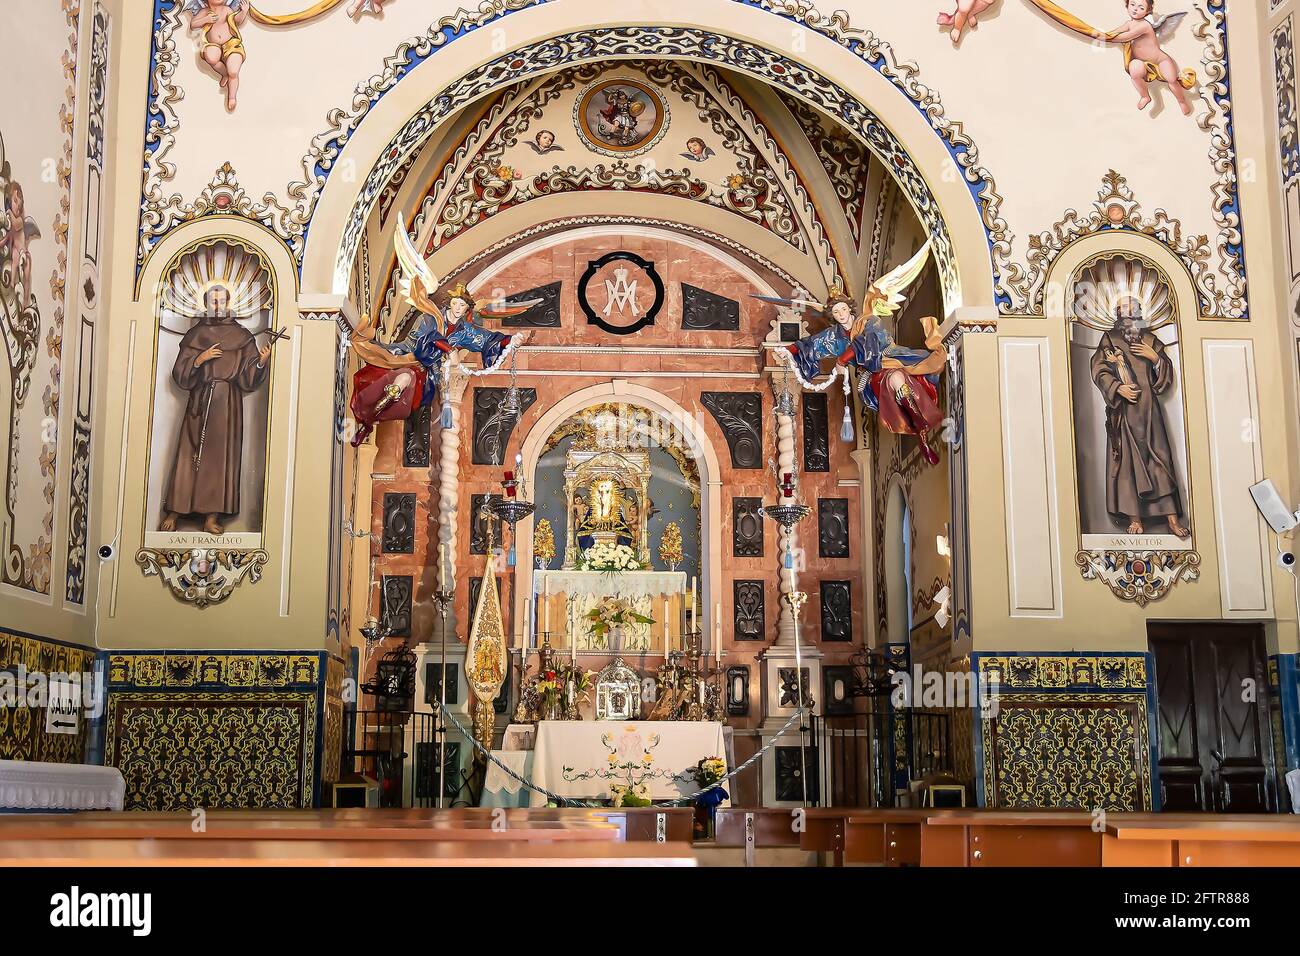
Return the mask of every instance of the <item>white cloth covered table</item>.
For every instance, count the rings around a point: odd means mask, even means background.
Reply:
[[[124,808],[125,780],[117,768],[103,766],[0,760],[0,813],[9,810],[120,810]]]
[[[608,721],[543,721],[539,723],[531,777],[533,783],[566,798],[592,800],[609,798],[611,784],[627,785],[630,773],[633,784],[646,783],[654,800],[671,800],[696,791],[701,787],[689,773],[701,759],[726,756],[723,726],[718,722]],[[530,806],[544,806],[547,800],[541,793],[529,792]]]
[[[524,807],[529,805],[529,798],[526,789],[521,782],[505,773],[497,763],[489,760],[480,806],[485,807]],[[532,771],[533,759],[533,750],[502,750],[492,752],[492,756],[520,776],[529,779]]]
[[[680,646],[679,624],[686,583],[686,573],[648,570],[611,574],[594,571],[560,571],[538,571],[535,584],[544,609],[539,612],[539,631],[549,626],[552,633],[552,646],[563,655],[570,647],[570,613],[576,621],[577,651],[663,653],[666,627],[667,638],[676,646]],[[594,638],[584,617],[600,600],[610,597],[627,600],[636,612],[653,619],[655,623],[628,626],[621,631]],[[668,602],[665,616],[665,598]]]

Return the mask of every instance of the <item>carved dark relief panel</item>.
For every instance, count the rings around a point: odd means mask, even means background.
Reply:
[[[782,322],[779,326],[780,341],[784,343],[793,343],[798,341],[801,336],[801,327],[800,323],[794,322]]]
[[[828,498],[818,500],[818,517],[819,555],[823,558],[846,558],[850,557],[848,499]]]
[[[471,554],[484,555],[488,553],[488,532],[487,519],[482,513],[483,506],[489,495],[471,495],[470,529],[470,548]],[[492,527],[494,547],[500,547],[502,542],[502,521],[498,518],[492,518],[493,523]]]
[[[504,463],[506,449],[518,418],[503,410],[503,400],[508,389],[499,387],[476,387],[474,391],[473,408],[472,462],[476,464],[499,465]],[[520,413],[525,412],[536,400],[537,394],[534,388],[520,388]]]
[[[686,283],[681,283],[683,300],[682,329],[688,331],[738,331],[740,327],[740,304],[736,300],[692,286]]]
[[[840,716],[854,713],[854,700],[852,693],[855,678],[854,667],[846,665],[829,665],[822,668],[823,682],[823,714],[830,716]]]
[[[511,693],[512,668],[507,666],[505,675],[499,693],[493,701],[493,709],[496,714],[500,715],[506,713],[509,704]]]
[[[810,670],[806,667],[797,670],[793,667],[779,667],[778,671],[779,691],[778,706],[792,708],[797,706],[799,683],[802,682],[805,707],[814,707],[813,689],[810,685]]]
[[[482,585],[483,579],[480,575],[479,577],[471,577],[469,581],[469,614],[471,623],[477,607],[478,601]],[[466,625],[466,633],[469,629],[469,625]]]
[[[411,468],[427,468],[430,464],[430,453],[432,413],[432,406],[425,406],[416,409],[404,422],[403,452],[403,466]]]
[[[852,640],[851,591],[851,582],[844,580],[821,581],[820,587],[821,603],[821,640],[833,642],[846,642]]]
[[[735,497],[733,501],[733,554],[738,557],[762,557],[764,553],[764,537],[763,518],[759,512],[763,499],[755,497]]]
[[[426,662],[425,669],[425,702],[431,705],[441,701],[443,665],[439,662]],[[446,665],[447,687],[447,704],[454,705],[459,703],[459,663],[449,661]]]
[[[746,665],[736,665],[728,668],[726,672],[727,685],[726,694],[727,713],[731,716],[747,716],[750,710],[749,695],[750,668]]]
[[[413,588],[413,578],[409,576],[384,576],[381,580],[381,623],[388,628],[391,637],[408,637],[411,633],[411,627]]]
[[[560,304],[562,285],[561,280],[546,285],[510,295],[511,301],[543,300],[526,311],[516,316],[502,319],[501,326],[508,328],[559,328],[561,324]]]
[[[735,580],[733,584],[734,608],[733,621],[735,640],[764,640],[766,627],[764,582],[760,580]]]
[[[382,549],[384,553],[414,554],[415,536],[416,495],[412,493],[386,493],[384,497],[383,518]]]
[[[729,447],[733,467],[739,469],[759,469],[763,467],[762,415],[762,395],[750,392],[703,392],[700,401],[710,412],[722,431]]]
[[[440,776],[437,760],[440,747],[438,742],[419,742],[416,746],[416,776],[415,797],[420,800],[437,800],[439,776],[443,781],[443,798],[454,800],[459,794],[462,783],[460,772],[460,742],[447,742],[445,758]]]
[[[808,393],[803,396],[803,438],[804,472],[830,472],[829,438],[829,425],[827,399],[826,393]]]
[[[818,755],[816,747],[807,747],[802,757],[800,746],[776,746],[775,750],[775,778],[776,800],[783,802],[802,802],[806,799],[808,803],[815,804],[818,799]]]

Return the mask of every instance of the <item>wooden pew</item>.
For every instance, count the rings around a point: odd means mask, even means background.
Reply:
[[[0,841],[0,867],[112,867],[116,866],[211,867],[422,867],[505,866],[695,866],[694,854],[689,844],[624,843],[612,840],[595,841],[543,842],[336,840],[188,840],[123,839]]]
[[[921,866],[970,867],[1011,866],[1097,867],[1101,865],[1101,833],[1094,828],[1095,817],[1089,812],[1057,811],[1024,812],[1002,811],[951,810],[926,817],[921,828]]]
[[[1239,817],[1162,818],[1153,814],[1133,818],[1123,818],[1109,822],[1102,837],[1102,865],[1109,867],[1139,866],[1148,867],[1203,867],[1300,866],[1300,820],[1293,817],[1252,815]]]
[[[801,834],[795,830],[793,810],[777,808],[760,809],[717,808],[714,845],[721,847],[739,847],[744,849],[745,866],[755,866],[756,851],[760,848],[801,847]]]
[[[845,856],[848,863],[893,866],[920,866],[922,858],[922,831],[925,823],[930,817],[946,815],[952,810],[918,808],[914,809],[868,809],[851,811],[846,820]]]
[[[620,808],[613,810],[592,810],[593,814],[621,827],[624,840],[628,842],[680,842],[691,843],[694,836],[694,807],[643,807],[639,808]]]
[[[212,811],[200,820],[187,813],[91,813],[44,815],[27,814],[0,818],[0,842],[47,840],[131,840],[358,841],[371,840],[425,842],[575,842],[624,841],[626,818],[597,812],[576,811],[562,817],[551,813],[497,818],[432,811],[418,812],[369,810],[357,815],[349,811]]]

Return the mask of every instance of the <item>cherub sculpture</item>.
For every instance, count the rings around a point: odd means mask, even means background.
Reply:
[[[917,436],[925,458],[933,465],[939,460],[928,441],[928,433],[944,420],[937,396],[938,377],[947,358],[938,333],[938,321],[932,317],[921,318],[926,337],[924,350],[899,347],[881,321],[898,311],[904,301],[903,293],[919,276],[930,254],[928,243],[907,262],[875,282],[867,292],[861,314],[840,289],[832,289],[826,303],[758,296],[761,300],[797,308],[813,307],[817,314],[832,319],[829,327],[787,346],[776,347],[804,387],[812,389],[823,359],[834,358],[839,365],[852,364],[858,371],[858,391],[863,402],[890,432]]]
[[[998,2],[998,0],[957,0],[957,8],[952,14],[940,13],[937,19],[938,25],[950,28],[950,36],[953,44],[958,45],[967,27],[973,28],[977,26],[979,17]]]
[[[5,226],[0,232],[0,261],[7,263],[5,271],[9,273],[9,284],[16,288],[20,277],[22,282],[23,295],[30,298],[33,292],[31,281],[32,262],[29,246],[30,242],[42,236],[34,219],[27,215],[22,187],[16,180],[9,179],[3,192],[3,209],[5,216]],[[0,143],[0,160],[3,160],[3,149]]]
[[[395,344],[377,341],[377,331],[368,317],[354,335],[352,347],[365,364],[355,375],[351,410],[360,427],[352,444],[362,444],[377,422],[406,418],[417,408],[430,405],[440,384],[445,358],[459,348],[481,354],[485,372],[497,369],[514,349],[528,340],[529,330],[511,336],[482,327],[474,322],[475,316],[501,318],[522,314],[541,300],[531,300],[480,307],[462,282],[447,292],[446,314],[432,298],[439,283],[410,240],[403,217],[399,213],[395,243],[400,272],[396,288],[398,300],[424,314],[422,320],[404,340]]]
[[[1129,20],[1113,31],[1100,31],[1066,11],[1051,0],[1028,0],[1063,26],[1091,39],[1122,46],[1125,68],[1139,94],[1138,110],[1145,109],[1152,101],[1150,82],[1165,82],[1184,115],[1190,116],[1194,110],[1184,91],[1194,89],[1198,81],[1196,72],[1191,69],[1180,69],[1173,57],[1164,50],[1163,44],[1169,41],[1187,13],[1183,11],[1156,17],[1154,0],[1123,0]]]
[[[220,79],[220,85],[226,92],[226,109],[233,112],[236,108],[241,69],[247,55],[241,32],[249,14],[249,3],[245,0],[188,0],[184,9],[190,16],[190,30],[203,32],[203,43],[200,56]]]

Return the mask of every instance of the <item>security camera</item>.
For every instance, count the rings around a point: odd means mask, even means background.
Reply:
[[[101,561],[109,561],[115,556],[115,548],[110,544],[104,544],[99,547],[97,551],[98,556]]]
[[[1297,573],[1296,566],[1297,559],[1295,553],[1290,551],[1280,551],[1277,560],[1278,565],[1284,570],[1294,575]]]
[[[1271,480],[1265,480],[1249,488],[1250,492],[1260,512],[1276,534],[1284,534],[1293,530],[1300,524],[1300,511],[1292,512],[1278,493]]]

